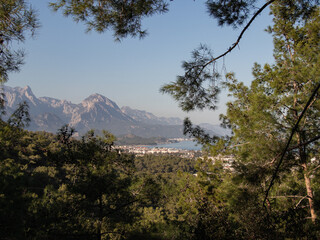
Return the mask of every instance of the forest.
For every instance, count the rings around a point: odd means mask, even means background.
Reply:
[[[219,24],[243,27],[243,31],[233,46],[215,59],[205,45],[194,51],[191,60],[183,63],[184,75],[178,76],[176,81],[163,86],[161,90],[171,95],[185,111],[208,108],[214,111],[220,90],[227,90],[232,99],[227,105],[227,112],[221,116],[222,125],[233,133],[225,137],[213,137],[186,119],[184,124],[185,134],[194,137],[203,147],[204,158],[186,159],[168,155],[159,156],[147,155],[140,157],[121,153],[114,148],[115,137],[106,131],[97,136],[93,130],[78,139],[73,138],[74,129],[67,125],[61,127],[56,134],[27,131],[23,129],[30,121],[27,103],[21,103],[9,119],[0,121],[0,239],[213,239],[320,239],[319,213],[320,203],[320,170],[319,147],[320,132],[319,123],[320,106],[318,91],[320,87],[320,14],[319,1],[291,0],[271,0],[259,7],[255,6],[262,1],[248,0],[207,0],[206,4],[210,15],[218,20]],[[144,1],[72,1],[58,0],[51,4],[52,8],[85,23],[90,29],[102,32],[111,28],[116,38],[144,36],[141,26],[141,18],[168,11],[168,3],[160,0]],[[231,72],[223,79],[218,72],[211,72],[213,64],[236,47],[246,30],[257,15],[269,6],[273,19],[273,25],[266,30],[273,36],[274,48],[274,64],[254,64],[252,72],[254,79],[248,87]],[[23,61],[23,53],[12,49],[15,41],[24,41],[24,31],[32,31],[39,26],[32,10],[24,0],[8,0],[0,3],[0,79],[3,84],[9,80],[9,72],[18,71]],[[232,159],[227,165],[222,159],[227,155]],[[2,98],[1,103],[3,112],[5,104]]]
[[[302,173],[297,164],[290,169],[282,172],[269,197],[267,207],[263,206],[264,193],[263,188],[268,175],[268,167],[252,163],[236,162],[230,167],[218,158],[214,161],[206,157],[197,159],[182,158],[170,155],[146,155],[137,157],[122,153],[113,148],[114,136],[105,131],[102,136],[96,136],[93,130],[78,140],[72,137],[74,130],[66,125],[55,134],[40,132],[32,132],[21,129],[23,125],[28,123],[27,105],[22,105],[7,122],[1,121],[0,135],[1,171],[0,225],[1,239],[318,239],[319,225],[309,219],[310,213]],[[315,171],[311,176],[313,189],[319,189],[319,176]],[[316,210],[319,203],[318,195],[314,195],[313,202]],[[316,169],[316,159],[311,162]]]

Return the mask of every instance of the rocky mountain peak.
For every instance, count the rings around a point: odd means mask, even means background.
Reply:
[[[30,87],[28,85],[26,86],[22,89],[25,93],[31,95],[29,94],[33,95],[33,93]]]
[[[94,106],[96,104],[104,104],[111,107],[116,109],[120,109],[116,103],[102,95],[97,93],[91,95],[82,101],[82,106],[86,108],[90,108]]]
[[[12,107],[16,105],[21,102],[25,101],[32,105],[36,106],[38,104],[38,100],[33,93],[30,87],[28,86],[23,87],[25,88],[17,87],[13,88],[5,86],[4,85],[4,89],[6,104],[8,107]]]

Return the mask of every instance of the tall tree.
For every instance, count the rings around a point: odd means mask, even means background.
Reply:
[[[290,5],[285,1],[277,1],[272,7],[272,13],[274,17],[274,26],[269,28],[274,37],[274,50],[275,64],[271,65],[266,64],[263,68],[257,63],[253,70],[254,80],[249,88],[236,80],[233,74],[229,74],[225,83],[235,100],[229,103],[226,116],[221,117],[230,126],[234,134],[227,144],[230,153],[234,154],[236,159],[242,166],[242,171],[248,171],[249,164],[255,168],[245,177],[259,183],[263,191],[268,191],[269,182],[275,178],[275,174],[272,174],[276,165],[281,161],[280,157],[294,128],[295,130],[288,151],[285,156],[278,180],[282,181],[289,178],[287,171],[300,173],[304,182],[304,192],[298,191],[303,200],[308,200],[310,218],[315,223],[317,218],[316,201],[312,187],[314,174],[313,169],[319,166],[319,160],[318,141],[320,134],[319,123],[320,111],[319,94],[316,94],[302,118],[303,112],[312,92],[316,89],[319,84],[320,75],[317,69],[320,63],[320,56],[319,52],[320,40],[319,34],[320,30],[320,13],[318,9],[305,15],[304,10],[299,11],[299,6],[294,4]],[[271,196],[267,196],[267,201],[270,205],[270,198],[276,197],[274,190]],[[293,188],[289,189],[282,194],[289,195]],[[301,202],[298,199],[295,203],[297,208]],[[298,119],[301,118],[300,124],[296,127]],[[279,185],[277,189],[281,189]]]

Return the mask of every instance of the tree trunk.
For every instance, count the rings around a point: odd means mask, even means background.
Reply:
[[[307,165],[308,164],[304,163],[302,165],[304,173],[304,177],[306,189],[309,203],[310,212],[311,218],[313,223],[315,223],[317,216],[315,212],[314,206],[313,193],[311,185],[310,177],[308,173]]]
[[[102,199],[102,194],[100,194],[99,199],[99,221],[97,231],[97,240],[101,240],[102,239],[101,228],[103,216],[102,217],[103,212]]]
[[[307,162],[308,156],[307,158],[306,146],[300,146],[299,148],[300,162],[303,169],[303,172],[306,190],[308,199],[310,212],[311,218],[313,223],[315,223],[317,217],[315,212],[314,205],[313,192],[312,190],[310,177],[308,171]],[[303,132],[298,131],[297,134],[298,144],[300,144],[305,141],[305,132],[301,131]]]

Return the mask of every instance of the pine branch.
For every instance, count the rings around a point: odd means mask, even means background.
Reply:
[[[247,24],[243,29],[238,37],[236,42],[232,44],[232,46],[226,51],[220,55],[218,57],[214,58],[205,64],[203,67],[204,68],[210,64],[221,58],[225,56],[232,51],[235,47],[239,45],[241,39],[246,31],[258,15],[267,7],[271,4],[277,0],[271,0],[266,3],[260,8],[259,9],[253,16]]]

